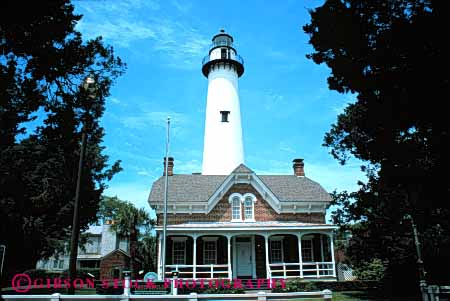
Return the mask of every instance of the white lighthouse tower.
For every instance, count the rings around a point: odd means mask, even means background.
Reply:
[[[238,83],[238,78],[243,74],[244,70],[243,60],[237,53],[233,45],[233,38],[222,29],[220,32],[212,38],[212,44],[210,48],[209,53],[203,60],[202,65],[202,72],[208,79],[208,88],[206,110],[204,145],[202,169],[202,174],[207,175],[229,175],[239,164],[244,163],[244,155],[242,133]]]

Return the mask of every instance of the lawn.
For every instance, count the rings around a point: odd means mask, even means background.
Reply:
[[[417,299],[412,297],[410,298],[386,298],[377,296],[373,294],[371,294],[365,291],[347,291],[345,292],[333,292],[333,301],[408,301],[417,300]],[[324,300],[322,299],[295,299],[291,301],[313,301]]]

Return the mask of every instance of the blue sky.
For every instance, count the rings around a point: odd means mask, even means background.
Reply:
[[[147,199],[152,183],[162,174],[165,137],[165,120],[169,114],[172,120],[171,154],[175,159],[174,173],[201,172],[207,81],[201,73],[201,60],[206,54],[213,35],[223,28],[234,37],[236,50],[245,60],[245,72],[239,82],[246,165],[259,174],[292,174],[292,159],[305,158],[305,175],[320,183],[328,190],[356,190],[357,181],[364,178],[355,160],[344,166],[339,165],[321,145],[325,134],[344,107],[354,99],[352,95],[343,95],[328,90],[326,79],[330,71],[326,66],[318,66],[304,56],[313,51],[301,26],[309,22],[308,9],[320,5],[322,1],[252,1],[112,0],[74,0],[76,11],[84,16],[76,27],[87,39],[101,35],[127,64],[127,71],[113,87],[102,122],[106,132],[104,143],[111,161],[121,159],[124,170],[112,180],[106,193],[133,202],[139,207],[149,208]]]

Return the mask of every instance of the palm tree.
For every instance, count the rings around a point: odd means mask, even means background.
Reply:
[[[142,235],[143,234],[149,234],[155,222],[150,218],[149,213],[142,208],[138,209],[132,203],[118,199],[117,197],[103,197],[101,204],[100,203],[99,217],[105,221],[105,219],[110,219],[114,221],[112,228],[114,230],[121,236],[128,238],[130,254],[130,264],[129,268],[131,272],[131,276],[135,278],[138,267],[136,262],[138,246],[138,242]],[[150,254],[141,254],[145,256],[150,256]]]

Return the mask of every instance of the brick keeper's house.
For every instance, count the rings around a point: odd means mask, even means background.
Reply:
[[[171,277],[171,271],[179,270],[179,278],[249,278],[295,278],[336,280],[333,246],[333,231],[336,227],[326,223],[325,217],[331,198],[321,185],[305,176],[303,159],[294,159],[292,175],[258,175],[244,164],[244,156],[238,86],[238,80],[244,71],[244,64],[233,45],[233,38],[223,30],[213,37],[209,53],[203,60],[202,72],[208,79],[208,88],[202,173],[190,174],[174,174],[174,159],[168,158],[168,187],[166,267],[162,272],[161,250],[163,225],[164,175],[154,182],[149,197],[150,206],[156,210],[157,221],[159,277]]]

